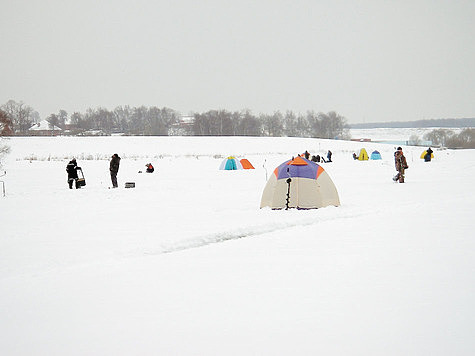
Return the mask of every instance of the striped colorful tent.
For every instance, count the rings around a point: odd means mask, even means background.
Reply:
[[[340,204],[338,193],[335,186],[327,172],[320,165],[301,157],[297,157],[283,163],[276,168],[266,184],[262,195],[260,207],[269,207],[273,209],[286,209],[290,208],[305,209],[313,209],[328,206],[339,206]]]
[[[240,161],[236,158],[232,156],[230,156],[225,159],[222,162],[219,168],[221,170],[241,170],[244,168],[243,167]]]

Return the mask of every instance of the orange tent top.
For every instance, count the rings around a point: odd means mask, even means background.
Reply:
[[[251,163],[246,159],[241,159],[240,162],[242,165],[243,169],[255,169]]]
[[[298,156],[286,164],[291,165],[306,165],[308,164],[302,157]]]

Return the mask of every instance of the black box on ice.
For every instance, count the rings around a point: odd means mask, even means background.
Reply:
[[[83,178],[79,178],[76,183],[76,184],[78,187],[82,187],[86,185],[85,179]]]
[[[85,178],[82,170],[79,166],[77,169],[78,174],[78,178],[76,182],[76,187],[82,187],[86,185]]]
[[[125,184],[125,188],[135,188],[135,182],[126,182]]]

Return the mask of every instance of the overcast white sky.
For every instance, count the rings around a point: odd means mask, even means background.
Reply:
[[[298,112],[334,110],[347,118],[349,123],[416,120],[421,119],[475,117],[475,0],[348,1],[328,0],[241,0],[237,1],[215,0],[127,0],[41,0],[0,0],[0,105],[11,99],[30,105],[44,117],[63,109],[71,113],[101,106],[112,109],[120,105],[169,107],[184,114],[215,109],[238,110],[248,108],[256,114],[290,110]]]

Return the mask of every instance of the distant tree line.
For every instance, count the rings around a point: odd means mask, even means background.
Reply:
[[[467,128],[463,129],[460,133],[456,133],[452,130],[446,129],[440,128],[442,129],[435,129],[429,132],[424,135],[424,139],[432,141],[433,144],[436,145],[449,148],[460,148],[471,149],[475,148],[475,128]]]
[[[284,137],[305,137],[324,138],[331,139],[336,138],[345,139],[349,137],[346,119],[335,112],[323,113],[317,113],[309,110],[306,114],[299,114],[289,111],[282,113],[278,111],[271,114],[261,114],[256,116],[248,110],[236,112],[232,112],[224,110],[213,110],[199,114],[194,114],[193,124],[190,128],[189,134],[197,136],[261,136]]]
[[[231,112],[226,110],[212,110],[202,113],[195,113],[185,121],[180,113],[170,108],[119,106],[112,110],[103,108],[87,109],[85,113],[74,112],[70,115],[64,110],[49,115],[46,119],[52,127],[57,126],[73,135],[84,134],[91,131],[99,131],[105,134],[120,133],[128,135],[158,135],[162,136],[175,135],[218,136],[269,136],[278,137],[285,136],[292,137],[339,138],[343,139],[349,138],[347,120],[336,112],[320,113],[309,111],[305,114],[296,113],[289,111],[282,113],[278,111],[271,114],[263,114],[255,115],[249,110]],[[9,133],[15,135],[28,135],[28,130],[36,123],[40,121],[39,115],[34,109],[27,105],[10,100],[0,108],[8,122]]]
[[[475,127],[475,118],[461,118],[457,119],[449,118],[444,119],[431,119],[411,121],[385,122],[371,123],[367,123],[351,124],[350,127],[352,129],[360,129],[383,128],[429,128],[433,127],[454,128],[465,128]]]

